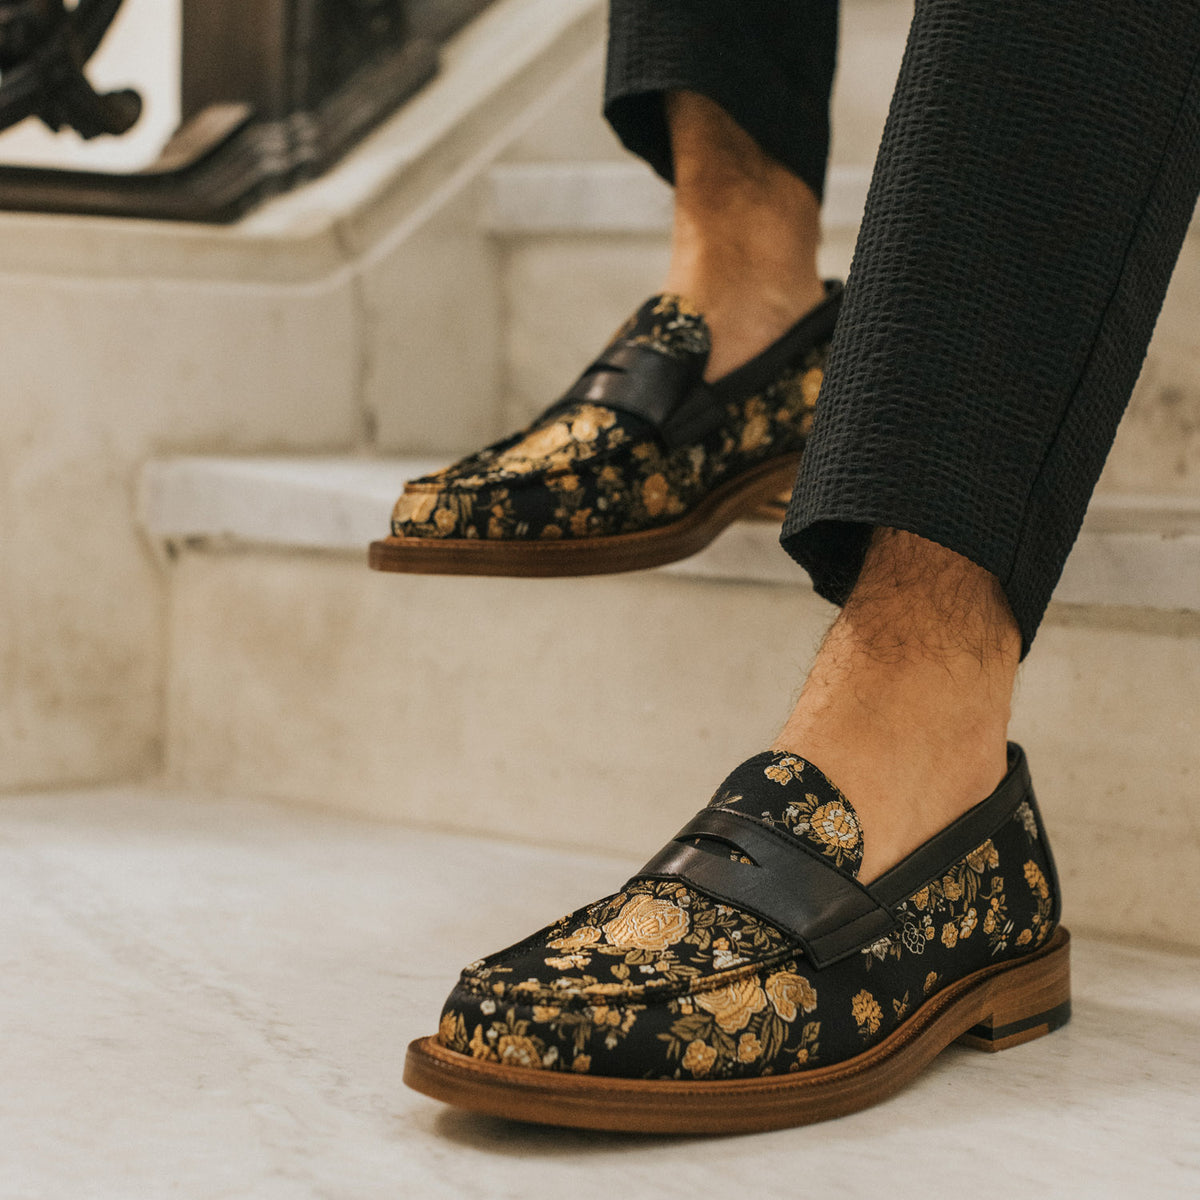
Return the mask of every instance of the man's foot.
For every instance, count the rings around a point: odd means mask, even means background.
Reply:
[[[711,384],[703,379],[712,339],[705,318],[677,295],[661,295],[646,303],[573,387],[528,429],[407,486],[394,511],[391,537],[372,546],[371,565],[384,570],[466,574],[565,575],[615,572],[654,566],[696,553],[732,521],[752,514],[790,487],[809,429],[840,301],[841,285],[828,284],[824,299],[765,350]]]
[[[561,575],[621,571],[660,565],[697,552],[734,519],[779,510],[779,495],[790,491],[798,458],[808,432],[841,291],[818,277],[819,203],[809,187],[769,156],[717,104],[696,93],[678,92],[666,97],[675,177],[675,214],[670,268],[663,294],[646,303],[565,397],[525,431],[407,487],[394,512],[391,537],[371,547],[371,565],[384,570],[472,574]]]
[[[429,1096],[479,1112],[544,1123],[635,1132],[746,1132],[816,1121],[864,1108],[892,1094],[956,1038],[983,1049],[1000,1049],[1051,1032],[1069,1018],[1068,936],[1058,925],[1058,885],[1021,750],[1011,746],[1005,776],[991,796],[868,886],[861,883],[860,866],[871,845],[850,802],[819,769],[792,753],[768,750],[737,767],[694,821],[623,888],[507,950],[468,966],[443,1009],[438,1035],[411,1045],[404,1080]]]

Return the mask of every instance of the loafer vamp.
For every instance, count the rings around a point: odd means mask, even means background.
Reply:
[[[653,528],[678,519],[722,483],[772,457],[799,453],[808,435],[823,372],[824,352],[815,349],[804,362],[788,369],[759,393],[727,402],[721,424],[697,443],[667,449],[647,423],[598,405],[582,404],[564,409],[524,433],[409,484],[396,507],[392,529],[397,536],[480,538],[561,538],[606,536]]]
[[[770,458],[798,454],[808,436],[828,348],[828,331],[798,338],[794,331],[748,365],[706,391],[699,383],[708,351],[708,332],[702,318],[673,297],[657,297],[633,316],[602,357],[639,350],[650,357],[599,375],[604,379],[627,377],[635,389],[638,370],[666,360],[680,365],[678,401],[689,387],[704,389],[713,420],[682,441],[673,439],[644,414],[583,399],[562,401],[523,431],[408,484],[393,513],[392,536],[413,538],[548,539],[607,536],[654,528],[678,519],[722,483]],[[587,373],[577,388],[587,389]]]
[[[484,1060],[537,1069],[573,1070],[624,1078],[735,1078],[776,1074],[844,1061],[882,1040],[937,991],[971,973],[1044,945],[1056,924],[1052,868],[1035,810],[1022,802],[995,833],[893,906],[894,930],[838,962],[817,969],[798,944],[768,922],[674,881],[642,878],[513,947],[467,968],[443,1010],[439,1038],[448,1048]],[[839,830],[857,827],[853,813],[839,793],[812,786],[814,768],[791,755],[761,755],[749,762],[791,789],[785,806],[782,791],[764,814],[773,826],[808,838],[841,872],[855,872],[859,858],[853,854],[834,862]],[[750,812],[760,798],[728,784],[713,801]]]

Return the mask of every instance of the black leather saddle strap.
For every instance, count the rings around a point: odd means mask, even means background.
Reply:
[[[642,418],[656,430],[667,450],[701,440],[721,424],[728,405],[739,403],[769,387],[813,347],[831,338],[841,303],[842,285],[830,280],[826,285],[826,299],[760,354],[712,385],[703,381],[704,356],[697,354],[672,355],[641,341],[617,341],[586,369],[577,382],[542,415],[546,416],[584,401]]]
[[[590,365],[567,393],[548,410],[547,414],[585,401],[642,418],[659,432],[668,448],[702,438],[719,424],[724,409],[701,377],[702,361],[695,356],[675,357],[645,344],[626,342],[616,344]]]
[[[635,877],[682,881],[717,900],[765,919],[797,942],[818,969],[849,956],[891,932],[897,924],[893,916],[864,886],[836,870],[827,860],[795,838],[746,815],[724,808],[703,809]],[[697,839],[716,840],[752,861],[748,864],[691,844]]]

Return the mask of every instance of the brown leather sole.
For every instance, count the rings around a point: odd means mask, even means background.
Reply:
[[[980,971],[936,994],[879,1045],[845,1062],[790,1075],[728,1081],[630,1080],[511,1067],[479,1061],[444,1048],[431,1037],[410,1044],[403,1075],[405,1084],[438,1100],[483,1114],[552,1125],[647,1134],[747,1133],[794,1126],[842,1116],[876,1104],[903,1087],[949,1044],[956,1041],[994,1052],[1040,1037],[1067,1023],[1070,1013],[1069,933],[1060,927],[1045,947],[1027,957]]]
[[[799,454],[769,460],[714,489],[698,506],[676,521],[657,528],[602,537],[543,540],[390,537],[370,544],[369,565],[376,570],[408,573],[546,577],[617,573],[659,566],[688,557],[707,546],[722,530],[738,519],[755,517],[765,505],[778,511],[779,494],[790,491],[799,463]]]

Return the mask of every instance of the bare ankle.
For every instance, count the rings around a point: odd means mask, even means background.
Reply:
[[[992,791],[1006,770],[1006,728],[1022,642],[998,583],[992,576],[955,553],[910,534],[881,529],[875,533],[858,586],[822,645],[799,701],[775,745],[808,757],[842,787],[864,823],[863,880],[872,878]]]
[[[770,156],[714,102],[693,92],[670,93],[667,103],[675,170],[675,210],[671,262],[665,289],[683,294],[706,314],[714,338],[708,377],[712,380],[740,365],[776,338],[821,300],[824,290],[817,271],[816,252],[819,239],[819,203],[809,187]]]

